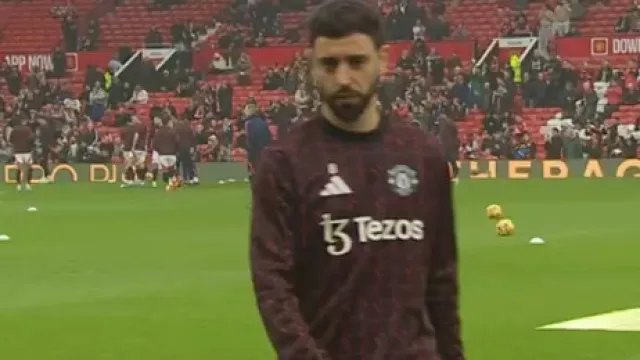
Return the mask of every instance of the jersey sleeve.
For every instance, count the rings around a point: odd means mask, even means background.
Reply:
[[[253,201],[250,246],[251,273],[258,306],[265,328],[280,360],[310,359],[325,360],[330,359],[325,351],[321,350],[311,335],[309,328],[302,315],[298,303],[298,299],[293,291],[293,272],[296,259],[295,248],[296,234],[295,229],[299,227],[296,214],[297,210],[295,188],[289,161],[281,150],[269,149],[265,153],[257,173],[253,187]]]
[[[457,240],[456,238],[452,191],[450,174],[448,165],[441,147],[434,143],[429,150],[433,155],[429,157],[428,169],[433,169],[438,193],[436,208],[437,219],[433,220],[433,243],[430,259],[426,299],[426,305],[429,317],[434,327],[437,343],[437,348],[442,360],[464,360],[464,354],[459,313],[458,274]]]

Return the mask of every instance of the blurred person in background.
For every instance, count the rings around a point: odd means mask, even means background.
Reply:
[[[272,141],[272,136],[268,125],[265,119],[258,114],[257,106],[249,104],[244,110],[245,122],[245,128],[248,165],[250,179],[252,179],[259,164],[261,153]]]
[[[439,137],[444,149],[446,158],[448,160],[451,171],[451,177],[454,182],[458,183],[458,178],[459,168],[457,164],[458,156],[458,152],[460,145],[457,126],[455,122],[446,116],[442,116],[439,122],[438,128],[439,132]]]
[[[562,151],[563,141],[559,129],[554,127],[550,132],[545,132],[545,144],[546,158],[552,160],[558,160],[562,159]]]
[[[182,120],[177,122],[176,127],[176,131],[179,139],[178,144],[179,144],[178,151],[179,167],[181,168],[183,181],[188,184],[199,184],[199,180],[197,174],[196,166],[193,158],[196,150],[197,141],[193,130],[188,120]]]
[[[106,110],[108,98],[108,94],[102,86],[102,82],[96,81],[94,85],[89,94],[89,103],[88,110],[89,116],[92,121],[100,121],[104,116]]]

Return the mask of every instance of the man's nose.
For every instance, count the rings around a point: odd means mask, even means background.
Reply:
[[[351,81],[351,70],[347,64],[343,63],[341,63],[336,70],[335,76],[336,78],[336,83],[343,86],[345,85],[349,85]]]

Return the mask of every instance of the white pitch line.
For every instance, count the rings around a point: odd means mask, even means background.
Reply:
[[[640,308],[634,308],[625,310],[615,311],[558,323],[547,325],[537,328],[537,330],[567,330],[590,331],[634,332],[640,332]]]

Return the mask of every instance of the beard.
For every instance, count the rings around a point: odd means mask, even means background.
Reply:
[[[320,87],[319,92],[321,100],[326,103],[337,118],[345,122],[354,122],[358,120],[370,103],[377,90],[377,81],[374,81],[367,91],[363,93],[357,91],[349,88],[343,88],[332,94],[330,94]]]

